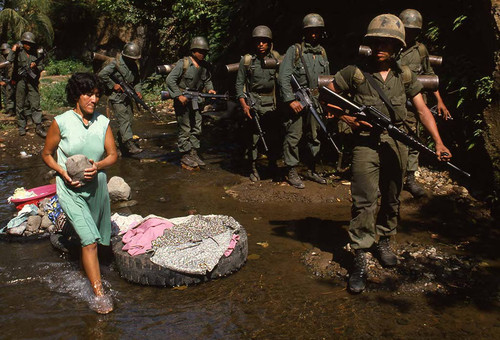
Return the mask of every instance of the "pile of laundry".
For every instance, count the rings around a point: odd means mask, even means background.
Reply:
[[[124,246],[122,250],[127,252],[132,256],[151,253],[150,260],[154,263],[166,268],[183,273],[203,275],[213,270],[222,256],[229,256],[234,249],[239,239],[239,233],[241,226],[233,217],[222,215],[193,215],[168,219],[154,215],[150,215],[144,218],[138,215],[123,216],[116,213],[111,218],[114,232],[122,236]]]
[[[66,222],[66,217],[58,201],[57,194],[51,198],[47,198],[43,199],[36,204],[27,204],[18,212],[16,216],[9,221],[7,225],[0,227],[0,234],[6,234],[20,236],[29,236],[33,235],[54,233],[60,231]]]

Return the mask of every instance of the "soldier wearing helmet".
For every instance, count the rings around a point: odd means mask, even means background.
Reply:
[[[133,106],[132,101],[123,91],[120,85],[111,80],[110,75],[112,74],[117,77],[120,81],[124,81],[132,85],[140,98],[142,98],[142,87],[141,85],[138,61],[141,57],[141,51],[139,45],[133,42],[130,42],[125,44],[119,57],[108,64],[98,73],[102,79],[106,87],[112,92],[109,99],[116,118],[118,122],[120,141],[125,150],[122,150],[127,154],[132,155],[137,154],[143,151],[136,143],[133,138],[132,126],[133,116]]]
[[[13,97],[12,92],[12,86],[10,80],[12,76],[12,64],[7,61],[8,54],[9,54],[11,49],[9,43],[2,43],[0,46],[0,64],[7,64],[0,69],[0,75],[2,79],[0,79],[1,93],[2,101],[1,99],[0,109],[3,105],[3,109],[4,113],[11,116],[15,115],[15,109]]]
[[[421,14],[417,10],[411,9],[406,9],[400,13],[399,17],[404,25],[406,33],[406,47],[401,53],[399,57],[401,65],[406,65],[414,72],[419,75],[435,75],[430,63],[428,50],[425,45],[415,40],[421,31],[423,22]],[[425,191],[418,183],[415,178],[415,173],[418,169],[418,160],[419,152],[411,147],[409,151],[406,178],[403,189],[409,192],[416,198],[425,196]],[[438,113],[446,119],[452,118],[440,95],[439,89],[433,93],[436,100]],[[409,109],[408,112],[407,122],[415,133],[419,128],[418,113],[413,109]],[[425,100],[426,96],[423,94]]]
[[[248,132],[246,155],[250,162],[249,173],[250,180],[254,182],[260,180],[260,175],[256,166],[260,136],[255,126],[254,115],[258,115],[261,127],[265,135],[265,141],[269,148],[268,157],[268,167],[272,176],[276,175],[277,166],[276,162],[281,153],[280,138],[280,121],[276,111],[277,104],[276,99],[277,69],[264,67],[265,58],[275,59],[278,63],[282,57],[273,49],[271,28],[261,25],[254,28],[252,32],[253,48],[253,53],[245,55],[241,58],[237,75],[235,89],[243,112],[247,119],[246,131]]]
[[[174,107],[178,124],[178,146],[179,150],[182,154],[181,163],[189,169],[206,166],[198,154],[200,147],[200,140],[202,129],[202,119],[200,108],[196,109],[192,106],[188,99],[182,94],[184,90],[200,91],[206,91],[209,93],[215,94],[211,78],[211,66],[205,59],[209,49],[208,41],[203,37],[199,36],[192,39],[190,46],[191,55],[180,59],[167,77],[166,82],[167,88],[174,100]]]
[[[35,37],[33,33],[29,32],[24,32],[21,37],[21,41],[13,46],[7,58],[8,61],[12,63],[12,79],[11,83],[15,86],[15,107],[19,132],[20,137],[26,135],[26,127],[29,115],[31,117],[36,126],[35,131],[41,138],[46,138],[46,133],[42,123],[42,113],[40,105],[39,82],[40,74],[44,67],[43,62],[43,50],[37,50]]]
[[[325,50],[321,44],[321,40],[324,35],[325,24],[323,19],[319,14],[310,13],[303,18],[303,41],[289,47],[279,68],[279,82],[281,95],[288,108],[285,140],[283,144],[284,161],[288,169],[287,181],[296,188],[303,189],[304,185],[295,168],[299,163],[299,149],[298,144],[304,133],[310,153],[309,161],[307,163],[308,171],[304,174],[305,178],[321,184],[326,184],[326,180],[317,173],[315,168],[317,155],[320,149],[320,142],[318,138],[319,125],[302,106],[296,99],[292,90],[290,78],[293,74],[301,85],[310,89],[315,99],[315,106],[319,113],[323,111],[317,100],[318,94],[318,87],[317,80],[319,75],[326,75],[330,73],[328,59]]]
[[[408,153],[406,146],[380,130],[374,128],[367,122],[332,109],[331,111],[352,127],[354,133],[355,145],[353,152],[351,192],[352,198],[352,217],[349,228],[351,247],[355,252],[354,266],[350,274],[348,286],[352,292],[359,293],[365,289],[367,267],[366,252],[374,246],[384,267],[397,265],[397,258],[389,246],[390,237],[396,234],[400,205],[399,196],[402,188]],[[374,18],[369,24],[364,42],[374,51],[365,64],[347,66],[335,74],[333,82],[328,86],[335,92],[350,92],[358,104],[374,106],[391,119],[395,126],[402,126],[406,117],[406,100],[409,99],[417,109],[422,122],[434,140],[437,154],[440,160],[447,160],[452,156],[441,140],[434,118],[425,104],[421,94],[422,86],[415,75],[407,66],[398,67],[395,57],[405,45],[405,32],[403,24],[399,18],[390,14],[383,14]],[[381,195],[381,205],[377,214],[378,189]],[[378,90],[384,93],[389,103],[385,102],[379,94]]]

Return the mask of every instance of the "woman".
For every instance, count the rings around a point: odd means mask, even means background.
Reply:
[[[97,243],[109,246],[111,233],[110,206],[106,175],[102,170],[114,164],[117,159],[117,152],[108,117],[94,111],[102,89],[99,79],[96,75],[88,73],[75,73],[68,81],[66,88],[67,101],[75,108],[55,117],[49,129],[42,154],[43,161],[58,173],[56,180],[57,192],[61,206],[80,238],[82,248],[81,257],[84,270],[94,290],[95,298],[90,307],[103,315],[112,311],[113,305],[111,298],[105,295],[102,284],[97,253]],[[68,157],[83,153],[90,161],[93,167],[85,169],[83,181],[73,181],[67,173],[65,164]],[[52,156],[57,151],[57,162]]]

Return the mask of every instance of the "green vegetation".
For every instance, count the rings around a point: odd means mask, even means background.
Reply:
[[[45,68],[47,75],[68,75],[77,72],[91,72],[92,70],[90,66],[85,65],[82,61],[70,58],[69,59],[57,60],[50,59]]]
[[[65,89],[67,83],[67,79],[61,80],[60,79],[51,81],[50,78],[42,78],[45,80],[40,84],[41,104],[42,111],[46,111],[50,114],[58,114],[64,112],[68,108],[68,104],[66,100],[66,96]]]

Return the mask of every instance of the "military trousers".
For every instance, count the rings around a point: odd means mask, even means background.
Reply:
[[[283,155],[285,164],[290,167],[298,166],[299,162],[299,143],[303,135],[306,139],[307,145],[310,152],[311,163],[314,163],[321,146],[318,136],[319,125],[312,115],[304,110],[298,114],[295,113],[288,109],[288,118],[285,122],[285,128],[286,132],[283,144]]]
[[[259,111],[257,112],[261,127],[264,133],[264,138],[269,150],[267,155],[269,160],[273,162],[277,161],[280,157],[281,153],[281,146],[282,126],[280,118],[277,111],[273,110],[265,112]],[[248,131],[247,157],[250,161],[255,161],[258,157],[259,146],[263,143],[254,120],[247,119],[246,124],[247,126],[246,131]]]
[[[2,107],[4,110],[4,112],[15,112],[15,103],[12,85],[9,83],[4,86],[1,87],[2,103]]]
[[[408,155],[407,172],[414,172],[418,170],[418,163],[419,151],[415,149],[410,147],[408,151]],[[419,119],[417,117],[419,112],[415,112],[408,110],[406,122],[411,129],[415,134],[419,135],[420,125]]]
[[[200,149],[200,140],[202,129],[202,116],[200,110],[194,110],[192,107],[191,102],[188,102],[185,107],[179,100],[175,99],[174,102],[174,108],[178,125],[178,148],[181,153],[185,153],[193,149]]]
[[[126,101],[120,101],[116,102],[110,101],[115,117],[118,123],[119,129],[119,133],[122,144],[133,138],[132,126],[133,114],[133,109],[131,101],[127,99]]]
[[[375,241],[376,235],[390,236],[395,234],[399,219],[400,202],[399,197],[402,187],[407,161],[408,150],[405,144],[396,141],[387,134],[375,134],[363,136],[358,133],[355,137],[355,145],[353,150],[351,190],[353,203],[351,212],[352,216],[349,228],[349,234],[351,241],[351,248],[356,249],[366,249],[371,247]],[[378,189],[380,189],[381,197],[380,209],[377,214],[378,203]]]
[[[20,79],[16,84],[16,92],[15,103],[18,126],[21,128],[25,128],[27,124],[27,117],[31,114],[32,119],[35,124],[40,124],[42,121],[42,112],[40,106],[40,97],[38,85],[38,82],[32,82],[25,79]]]

